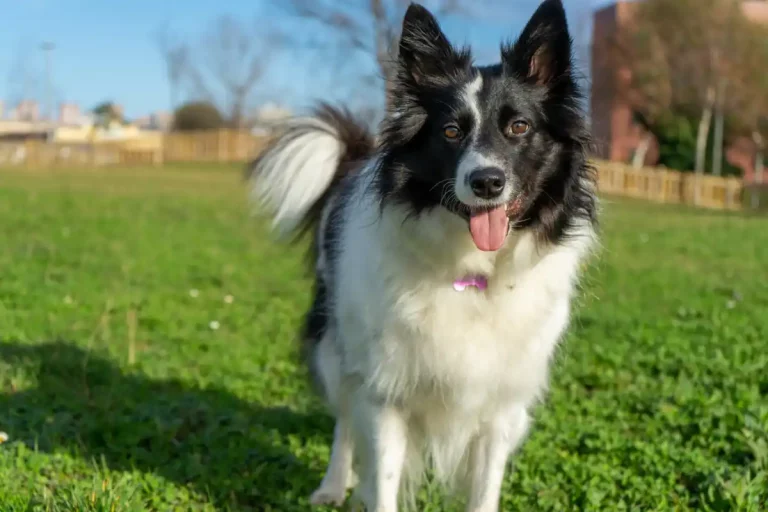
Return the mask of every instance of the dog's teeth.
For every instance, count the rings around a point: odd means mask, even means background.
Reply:
[[[466,285],[458,283],[454,283],[453,286],[456,291],[464,291],[466,287]]]

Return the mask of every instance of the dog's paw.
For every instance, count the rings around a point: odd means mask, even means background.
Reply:
[[[346,496],[346,492],[324,487],[320,487],[311,494],[310,501],[311,506],[331,506],[340,507],[344,504]]]
[[[366,512],[366,508],[362,500],[357,496],[353,494],[350,499],[347,508],[347,512]]]

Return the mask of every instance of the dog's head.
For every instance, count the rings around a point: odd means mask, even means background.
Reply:
[[[583,155],[588,138],[572,65],[572,43],[561,0],[544,0],[515,43],[502,46],[500,64],[486,67],[474,67],[469,49],[454,47],[442,32],[435,18],[422,6],[411,4],[404,18],[395,78],[390,88],[389,105],[382,132],[383,157],[379,183],[384,199],[405,203],[416,214],[442,207],[467,220],[474,243],[482,250],[498,250],[512,227],[533,226],[553,242],[566,233],[570,217],[582,209],[591,216],[591,196],[582,182],[588,169]]]

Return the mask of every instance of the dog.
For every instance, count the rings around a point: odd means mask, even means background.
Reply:
[[[591,141],[573,65],[572,42],[561,0],[544,0],[514,43],[502,45],[500,64],[476,68],[469,49],[452,46],[429,10],[412,3],[405,14],[385,116],[375,136],[346,109],[320,104],[311,116],[291,118],[250,166],[249,194],[259,209],[271,216],[273,230],[280,236],[311,233],[314,297],[302,330],[304,352],[313,379],[336,418],[329,465],[320,486],[309,498],[313,505],[343,505],[349,492],[370,512],[394,512],[407,504],[427,471],[449,491],[463,492],[468,512],[497,512],[507,461],[529,432],[529,410],[544,394],[553,353],[568,325],[571,305],[583,264],[597,241],[597,201],[594,171],[587,160]]]

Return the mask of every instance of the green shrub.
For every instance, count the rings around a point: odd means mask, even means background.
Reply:
[[[224,120],[218,109],[212,103],[199,101],[187,103],[179,107],[174,114],[173,131],[181,131],[217,130],[225,126]]]

